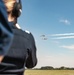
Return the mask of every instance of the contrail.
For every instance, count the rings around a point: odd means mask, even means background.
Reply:
[[[74,36],[65,36],[61,37],[57,37],[51,39],[74,39]]]
[[[48,36],[74,36],[74,33],[66,33],[62,34],[54,34]]]

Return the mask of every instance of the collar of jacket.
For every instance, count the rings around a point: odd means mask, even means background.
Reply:
[[[15,24],[15,26],[13,21],[11,22],[9,22],[11,28],[16,28],[21,29],[21,27],[17,24]]]

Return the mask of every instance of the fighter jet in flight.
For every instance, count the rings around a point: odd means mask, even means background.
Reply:
[[[44,35],[41,35],[42,40],[46,40],[49,39],[45,36],[47,35],[42,34]]]

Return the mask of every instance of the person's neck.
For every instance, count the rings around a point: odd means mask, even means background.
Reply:
[[[0,64],[2,61],[4,56],[0,56]]]
[[[10,13],[8,16],[8,21],[10,22],[15,20],[15,19]]]

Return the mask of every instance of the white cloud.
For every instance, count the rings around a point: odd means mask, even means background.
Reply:
[[[70,45],[66,46],[60,46],[67,49],[74,50],[74,45]]]
[[[62,19],[59,21],[65,24],[70,25],[71,24],[69,20],[66,19]]]

